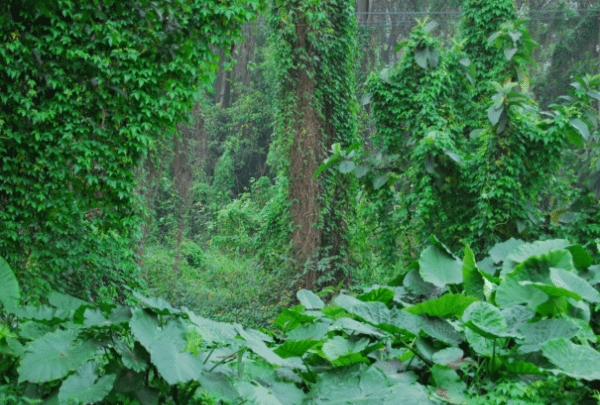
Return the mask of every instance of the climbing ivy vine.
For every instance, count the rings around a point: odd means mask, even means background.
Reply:
[[[132,1],[29,1],[0,2],[0,98],[2,105],[0,112],[0,224],[0,253],[16,270],[27,296],[38,296],[51,288],[87,299],[112,299],[120,295],[122,285],[137,286],[134,241],[139,235],[141,204],[135,193],[133,169],[155,138],[175,134],[175,123],[184,121],[200,86],[210,83],[218,64],[215,46],[229,50],[239,37],[242,23],[253,18],[259,6],[259,0]]]

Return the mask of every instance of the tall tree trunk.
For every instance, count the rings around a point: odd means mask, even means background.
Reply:
[[[309,66],[296,69],[290,72],[291,77],[295,79],[295,94],[297,102],[297,111],[295,115],[293,127],[295,135],[290,152],[290,192],[292,220],[295,226],[292,236],[298,261],[304,263],[308,260],[317,258],[321,241],[322,231],[316,228],[319,216],[319,188],[318,179],[312,178],[322,160],[323,154],[320,150],[320,145],[323,137],[321,120],[318,112],[312,102],[315,89],[315,69]],[[302,16],[296,25],[296,31],[297,39],[292,49],[306,49],[310,58],[310,45],[307,37],[309,29],[306,19]],[[304,288],[312,289],[317,279],[317,272],[309,267],[304,282]],[[295,66],[304,66],[300,54],[296,54]]]

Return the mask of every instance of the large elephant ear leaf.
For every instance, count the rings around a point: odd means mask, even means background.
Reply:
[[[59,391],[58,398],[60,404],[68,404],[71,399],[75,399],[86,404],[100,402],[112,390],[116,375],[112,374],[103,376],[96,381],[97,376],[94,369],[94,363],[88,362],[82,365],[77,371],[63,382]]]
[[[0,290],[0,300],[4,306],[9,312],[18,306],[20,301],[20,291],[18,282],[13,272],[8,264],[4,259],[0,257],[0,284],[2,287]]]

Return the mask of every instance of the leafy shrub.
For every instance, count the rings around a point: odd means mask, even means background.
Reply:
[[[315,404],[367,402],[371,404],[516,403],[539,400],[567,404],[581,403],[593,396],[587,382],[600,379],[600,354],[597,350],[599,292],[593,287],[600,282],[600,269],[584,246],[559,239],[527,243],[514,239],[493,246],[487,258],[477,263],[469,246],[460,260],[434,237],[408,272],[385,286],[373,285],[356,296],[340,294],[328,306],[313,292],[300,289],[296,296],[301,305],[282,309],[270,329],[255,330],[202,318],[186,308],[178,309],[159,298],[149,298],[132,292],[145,308],[111,305],[98,306],[53,291],[47,298],[50,304],[36,307],[18,305],[20,295],[17,280],[5,261],[0,264],[0,281],[6,288],[0,292],[3,326],[0,330],[0,377],[8,382],[0,386],[0,392],[66,404],[71,398],[77,403],[111,404],[137,400],[143,405],[172,401],[176,403],[201,403],[207,399],[230,404]],[[588,246],[598,254],[598,245]],[[530,381],[525,387],[517,380]]]

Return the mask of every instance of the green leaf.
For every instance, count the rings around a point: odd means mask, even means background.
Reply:
[[[240,396],[247,402],[251,404],[262,405],[283,405],[276,396],[272,394],[269,390],[264,387],[260,385],[255,385],[248,382],[242,381],[236,381],[234,384],[235,389],[239,392]]]
[[[529,353],[541,350],[541,345],[549,340],[557,338],[564,338],[569,339],[577,335],[581,328],[571,320],[567,319],[544,319],[533,323],[525,323],[519,328],[519,332],[522,333],[524,342],[518,348],[519,353]]]
[[[316,317],[303,314],[294,310],[286,308],[282,308],[281,313],[277,317],[273,325],[278,328],[289,330],[294,329],[304,323],[314,321]]]
[[[342,330],[349,334],[354,333],[364,334],[380,338],[385,336],[377,330],[377,328],[367,324],[362,323],[350,318],[344,317],[334,322],[328,329],[330,331]]]
[[[431,68],[434,69],[438,66],[439,60],[439,54],[437,50],[434,46],[429,46],[428,49],[428,63]]]
[[[515,47],[513,48],[508,48],[504,50],[504,54],[507,59],[509,62],[518,50],[519,49]]]
[[[570,244],[566,239],[556,239],[554,240],[538,241],[531,243],[527,243],[517,247],[509,254],[507,258],[517,263],[523,262],[533,256],[539,256],[554,250],[563,249],[569,246]]]
[[[291,341],[286,341],[274,351],[276,354],[285,359],[291,357],[300,357],[319,342],[318,341],[307,339],[309,340]]]
[[[412,293],[419,296],[420,295],[424,296],[433,295],[440,290],[436,286],[430,283],[423,280],[419,272],[418,268],[414,268],[408,272],[403,281],[404,286]]]
[[[21,324],[19,328],[20,335],[24,338],[30,340],[36,340],[38,339],[47,333],[54,331],[54,328],[50,326],[45,324],[32,321],[28,321]]]
[[[324,308],[324,303],[319,296],[308,290],[302,289],[297,292],[297,297],[301,304],[307,309],[320,309]]]
[[[484,279],[480,272],[481,271],[477,266],[474,255],[469,245],[467,245],[465,249],[465,255],[463,259],[462,270],[465,294],[476,298],[482,301],[485,300],[484,289]]]
[[[522,285],[516,280],[514,276],[509,274],[503,282],[498,287],[496,291],[495,301],[499,308],[503,309],[520,304],[527,304],[528,308],[535,310],[537,306],[547,301],[549,297],[547,294],[531,285]]]
[[[559,369],[547,370],[556,373],[562,373],[577,379],[582,379],[590,381],[596,380],[600,380],[600,353],[588,346],[584,346],[576,345],[564,338],[558,338],[545,342],[542,346],[542,354],[555,365]]]
[[[333,338],[328,340],[323,344],[322,349],[323,353],[327,359],[333,362],[339,358],[351,354],[356,354],[366,349],[369,343],[369,338],[362,338],[358,341],[352,341],[339,336],[334,336]]]
[[[567,247],[567,250],[571,253],[573,260],[574,265],[577,269],[581,270],[586,269],[593,264],[593,260],[591,256],[583,246],[577,244]]]
[[[128,345],[121,341],[116,345],[116,349],[121,356],[122,361],[124,366],[136,372],[142,372],[146,370],[150,362],[150,358],[149,354],[143,346],[137,341],[134,342],[134,349],[132,350]]]
[[[361,165],[357,167],[356,168],[354,172],[356,177],[357,178],[361,178],[369,172],[371,168],[369,167],[371,166]]]
[[[507,327],[506,320],[500,310],[487,302],[478,301],[470,305],[465,311],[463,315],[463,319],[464,325],[468,327],[480,335],[487,339],[505,338],[514,337],[521,337],[521,335],[513,332],[508,332]]]
[[[398,52],[404,47],[411,42],[409,40],[405,40],[396,45],[396,47],[394,49],[394,53],[396,53]]]
[[[474,302],[479,301],[478,298],[461,294],[444,294],[442,297],[420,303],[416,305],[404,308],[404,310],[415,315],[420,314],[426,314],[432,316],[444,318],[457,317],[461,317],[465,309]]]
[[[197,327],[197,331],[201,334],[203,340],[213,343],[227,343],[235,339],[237,335],[237,333],[234,326],[226,323],[218,322],[198,316],[190,310],[184,309],[184,312],[188,315],[191,322]]]
[[[535,365],[524,361],[511,359],[502,358],[503,365],[505,366],[509,373],[520,374],[525,374],[542,375],[545,373]]]
[[[433,354],[432,359],[434,363],[447,366],[453,367],[462,362],[464,354],[463,350],[453,347],[448,347],[450,348],[443,349]]]
[[[464,336],[455,329],[454,326],[444,319],[438,318],[420,317],[420,324],[422,331],[426,334],[450,345],[457,346],[464,340]]]
[[[354,161],[344,160],[340,163],[339,168],[340,172],[344,174],[346,174],[352,172],[355,168],[356,167]]]
[[[457,164],[460,165],[462,164],[462,160],[461,159],[457,154],[453,152],[448,150],[444,150],[444,153]]]
[[[588,140],[590,135],[588,126],[582,121],[578,119],[574,119],[570,121],[570,122],[573,127],[578,130],[584,140]]]
[[[498,263],[505,260],[513,250],[514,250],[525,243],[524,241],[517,239],[511,238],[504,242],[498,243],[491,249],[489,253],[494,263]]]
[[[48,296],[48,300],[50,304],[56,308],[74,312],[78,310],[82,306],[93,308],[94,306],[87,302],[69,295],[59,293],[53,290]]]
[[[76,330],[71,329],[67,330],[59,330],[55,332],[46,334],[39,339],[28,343],[25,348],[26,352],[20,363],[18,370],[19,374],[19,382],[28,381],[35,383],[40,383],[47,382],[63,378],[71,371],[75,370],[82,364],[94,356],[97,349],[97,344],[92,341],[88,341],[73,347],[77,334]]]
[[[468,402],[468,397],[466,394],[467,385],[461,380],[456,371],[451,369],[447,366],[443,366],[439,364],[435,364],[431,369],[431,376],[437,389],[434,393],[435,396],[451,404],[462,404]]]
[[[558,287],[564,288],[575,293],[586,301],[595,303],[600,302],[600,293],[589,284],[589,283],[572,272],[561,269],[552,268],[550,269],[551,275],[551,279],[554,285]]]
[[[429,57],[428,53],[428,48],[418,48],[416,49],[415,50],[415,60],[418,65],[419,66],[424,69],[428,69],[428,63]]]
[[[588,96],[595,99],[600,101],[600,92],[596,90],[588,90],[587,93]]]
[[[386,172],[388,173],[377,175],[375,178],[373,182],[373,186],[375,190],[377,190],[381,188],[387,182],[391,175],[391,172]]]
[[[364,294],[356,296],[356,298],[362,301],[366,302],[370,302],[377,301],[382,302],[386,304],[394,298],[394,292],[388,288],[382,287],[380,288],[374,289]]]
[[[335,303],[350,313],[375,326],[380,329],[395,333],[407,334],[417,336],[421,330],[420,325],[421,321],[419,317],[397,308],[389,309],[382,302],[371,302],[367,303],[358,300],[353,297],[341,294],[335,299]]]
[[[41,305],[36,307],[30,306],[24,306],[13,309],[13,314],[20,318],[36,320],[46,324],[53,325],[60,323],[70,318],[72,314],[68,311],[47,306]]]
[[[454,258],[437,246],[430,246],[422,252],[419,260],[420,274],[424,281],[429,282],[437,287],[442,288],[448,284],[458,284],[463,282],[462,273],[462,265],[460,261]]]
[[[299,369],[304,372],[307,368],[301,363],[295,363],[281,357],[268,347],[266,345],[262,340],[258,339],[247,332],[243,330],[241,326],[236,324],[236,329],[239,334],[246,342],[247,347],[257,355],[274,365],[294,369]]]
[[[320,340],[324,338],[328,331],[329,325],[323,322],[317,322],[297,327],[287,333],[287,339],[295,341],[302,340],[311,339],[316,340]]]
[[[509,332],[514,332],[518,331],[521,326],[525,324],[535,316],[535,311],[531,310],[531,309],[521,305],[514,305],[510,307],[505,308],[501,311],[507,322],[507,327]]]
[[[133,295],[140,301],[145,304],[159,314],[163,315],[168,314],[178,314],[182,311],[173,307],[167,302],[163,299],[159,297],[160,298],[149,298],[137,292],[132,290]]]
[[[494,126],[499,123],[500,117],[504,111],[503,105],[498,108],[496,108],[493,104],[488,110],[488,118],[493,126]]]
[[[133,334],[150,354],[151,360],[165,380],[170,384],[189,381],[195,378],[202,369],[202,363],[199,358],[189,352],[185,352],[187,327],[181,319],[175,320],[170,320],[159,330],[157,318],[150,315],[141,309],[136,309],[129,323]]]
[[[8,263],[0,256],[0,284],[2,287],[0,290],[0,300],[8,312],[11,313],[13,309],[18,307],[20,300],[20,291],[18,282]]]
[[[61,405],[70,403],[69,400],[74,399],[85,404],[100,402],[112,390],[116,375],[112,374],[106,375],[96,381],[97,377],[95,370],[94,362],[87,362],[78,368],[76,372],[65,380],[62,384],[59,390],[58,398]]]

